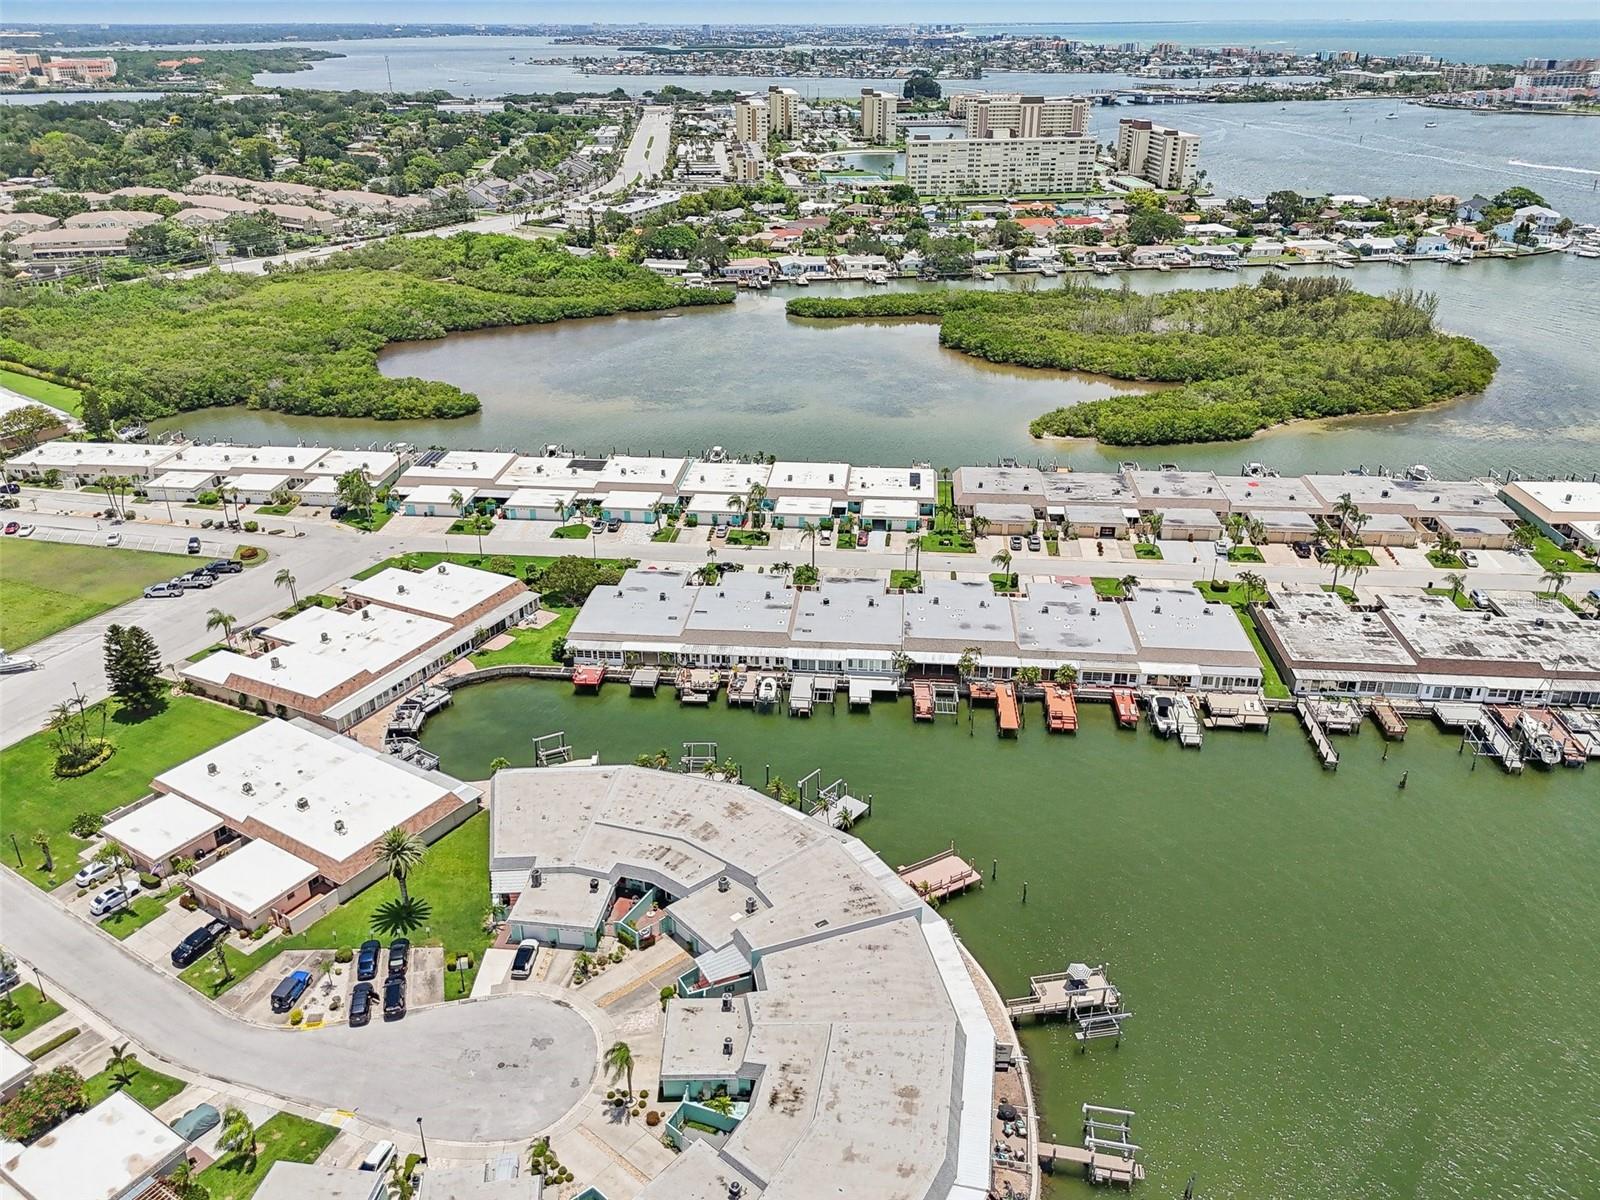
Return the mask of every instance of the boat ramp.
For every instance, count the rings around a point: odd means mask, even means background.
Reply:
[[[1090,1183],[1130,1188],[1145,1178],[1144,1166],[1136,1161],[1140,1147],[1132,1142],[1131,1125],[1135,1115],[1133,1111],[1090,1104],[1083,1104],[1083,1142],[1081,1146],[1041,1142],[1039,1146],[1039,1161],[1045,1172],[1053,1174],[1059,1166],[1079,1167]]]

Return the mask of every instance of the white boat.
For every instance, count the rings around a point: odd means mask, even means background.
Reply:
[[[1279,477],[1279,472],[1275,469],[1271,468],[1260,462],[1251,461],[1244,466],[1242,473],[1245,477],[1257,479]]]
[[[1393,120],[1398,119],[1399,114],[1392,112],[1385,117],[1386,120]]]
[[[1343,259],[1334,259],[1331,264],[1338,269],[1349,270],[1354,268],[1351,263]]]
[[[1149,700],[1149,718],[1153,729],[1160,737],[1169,738],[1177,731],[1178,725],[1175,701],[1176,697],[1167,693],[1156,693]]]
[[[1438,127],[1438,121],[1427,121],[1424,127],[1429,129]]]
[[[778,681],[774,676],[764,676],[758,683],[756,697],[757,703],[764,706],[775,704],[778,700],[780,689]]]
[[[1526,713],[1521,713],[1517,721],[1518,732],[1521,736],[1531,757],[1541,766],[1552,767],[1560,764],[1562,756],[1560,745],[1544,726]]]
[[[1405,473],[1407,479],[1418,482],[1431,482],[1434,478],[1431,469],[1425,465],[1420,463],[1409,466]]]
[[[39,664],[34,658],[24,655],[11,655],[0,649],[0,674],[20,673],[36,669]]]
[[[1059,271],[1055,268],[1047,266],[1041,268],[1040,272],[1041,276],[1048,278],[1055,278],[1059,276]]]
[[[794,277],[793,282],[798,286],[804,287],[809,285],[809,279],[804,275],[801,275]]]
[[[706,460],[709,463],[719,463],[725,460],[725,452],[723,447],[719,445],[711,448],[707,455]]]
[[[978,271],[978,278],[983,281],[993,281],[995,277],[994,273],[986,270]]]
[[[1095,274],[1108,276],[1112,273],[1110,268],[1106,265],[1102,263],[1096,263],[1093,268]]]

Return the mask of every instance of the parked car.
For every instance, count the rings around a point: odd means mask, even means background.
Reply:
[[[1042,550],[1043,546],[1042,540],[1038,534],[1028,536],[1027,544],[1029,551],[1038,552]]]
[[[729,527],[725,525],[719,525],[714,528],[713,535],[716,538],[725,540],[728,535]]]
[[[283,978],[271,994],[271,1010],[275,1013],[287,1013],[294,1007],[295,1003],[311,982],[311,973],[305,970],[296,970]]]
[[[1476,568],[1481,564],[1478,556],[1472,551],[1464,550],[1460,552],[1460,557],[1464,565],[1469,568]]]
[[[89,910],[91,916],[102,917],[128,905],[132,898],[139,893],[140,889],[137,883],[130,883],[125,886],[114,884],[99,891],[90,899]]]
[[[0,486],[0,492],[11,495],[15,495],[19,493],[21,489],[20,485],[15,482],[8,481]]]
[[[1302,559],[1310,559],[1312,555],[1312,547],[1310,543],[1306,541],[1297,541],[1292,543],[1292,549],[1296,556]]]
[[[597,517],[590,522],[591,529],[595,532],[601,532],[605,527],[605,522],[603,518]]]
[[[164,598],[177,597],[184,594],[184,588],[173,582],[159,583],[148,586],[143,593],[144,598]]]
[[[525,980],[530,978],[538,950],[538,943],[530,938],[520,942],[514,957],[509,976],[514,980]]]
[[[187,542],[187,552],[190,554],[199,554],[201,550],[201,539],[197,536],[190,536]]]
[[[122,539],[120,532],[113,531],[106,534],[105,545],[111,547],[120,546]]]
[[[171,951],[171,961],[173,966],[179,968],[187,967],[208,951],[227,933],[228,927],[227,923],[219,919],[214,919],[201,928],[194,931],[186,937]]]
[[[390,943],[387,962],[388,975],[393,976],[397,975],[404,976],[408,969],[410,942],[405,938],[397,938]]]
[[[1485,609],[1489,608],[1489,598],[1487,592],[1481,589],[1473,589],[1469,594],[1469,598],[1474,606],[1479,609]]]
[[[352,992],[348,1010],[348,1021],[351,1026],[363,1026],[369,1022],[375,998],[375,990],[370,982],[358,982]]]
[[[214,1106],[202,1103],[189,1111],[172,1124],[172,1130],[187,1141],[194,1141],[220,1124],[220,1114]]]
[[[1009,547],[1011,551],[1021,551],[1024,545],[1023,540],[1020,536],[1012,536],[1009,540]]]
[[[216,579],[207,572],[197,570],[176,578],[172,582],[181,588],[190,589],[208,589],[214,585]]]
[[[357,955],[357,979],[364,981],[373,980],[376,975],[379,955],[382,948],[381,943],[376,938],[362,942]]]
[[[20,527],[20,523],[16,521],[10,521],[5,524],[3,529],[4,535],[11,535],[16,534]]]
[[[384,984],[383,1007],[385,1020],[398,1020],[404,1016],[406,1009],[405,991],[406,987],[406,977],[401,974],[391,974]]]
[[[115,869],[110,862],[100,861],[91,861],[83,866],[74,876],[73,881],[78,888],[87,888],[98,881],[112,874]]]
[[[857,547],[864,547],[868,545],[869,538],[867,531],[863,530],[857,533],[856,538],[856,543]]]
[[[621,521],[617,519],[612,519],[607,522],[605,527],[607,532],[615,533],[619,531],[621,527]]]
[[[832,546],[832,534],[830,530],[821,530],[818,536],[819,543],[823,546]]]
[[[30,524],[23,524],[17,532],[17,536],[24,538],[30,537],[34,534],[36,526]]]
[[[243,564],[232,560],[223,559],[210,562],[198,569],[214,576],[241,573],[244,569]]]

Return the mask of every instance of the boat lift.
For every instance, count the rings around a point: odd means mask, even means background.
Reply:
[[[718,761],[718,744],[714,742],[683,742],[684,752],[680,759],[680,764],[684,772],[689,773],[700,772]]]
[[[548,734],[537,736],[532,739],[537,766],[542,767],[567,763],[571,761],[571,748],[566,740],[564,731],[559,731]]]

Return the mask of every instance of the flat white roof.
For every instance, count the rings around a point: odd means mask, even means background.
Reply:
[[[386,480],[400,468],[401,458],[396,452],[379,450],[335,450],[329,451],[311,465],[307,473],[316,476],[335,478],[351,470],[361,470],[372,480]]]
[[[767,485],[773,468],[764,462],[755,464],[731,462],[710,463],[696,460],[690,463],[682,478],[682,489],[702,493],[720,493],[724,496],[747,493],[752,485]]]
[[[409,771],[382,754],[301,721],[270,720],[156,777],[156,790],[175,792],[221,815],[237,830],[250,820],[334,861],[342,861],[364,850],[389,829],[412,818],[445,796],[450,789],[444,777],[429,778]]]
[[[287,446],[260,446],[216,444],[203,446],[192,445],[181,448],[168,464],[168,469],[209,470],[234,473],[292,474],[304,471],[330,451],[325,447]]]
[[[767,484],[769,494],[779,495],[788,490],[812,492],[816,491],[835,492],[842,495],[846,492],[850,470],[849,464],[836,462],[805,462],[784,460],[774,463],[770,468]]]
[[[191,884],[195,889],[244,914],[254,914],[268,907],[286,893],[310,880],[318,873],[317,867],[268,841],[257,838],[191,877]]]
[[[603,509],[646,510],[661,502],[664,495],[658,491],[651,491],[619,489],[607,491],[599,498]]]
[[[166,445],[147,445],[126,443],[51,441],[18,455],[10,460],[11,464],[37,470],[41,472],[54,468],[81,473],[91,473],[102,468],[116,470],[121,468],[134,469],[148,474],[174,459],[181,447]]]
[[[218,475],[214,472],[188,470],[166,471],[150,481],[149,487],[182,490],[191,490],[204,488],[214,482]]]
[[[470,484],[428,484],[411,488],[405,494],[405,501],[409,504],[431,504],[449,507],[458,502],[452,498],[459,495],[459,503],[463,506],[473,501],[478,494],[478,489]]]
[[[909,468],[851,467],[847,494],[853,498],[869,497],[914,498],[932,503],[937,497],[937,473],[931,469]]]
[[[388,1195],[386,1175],[381,1172],[363,1171],[353,1167],[344,1168],[286,1161],[275,1162],[254,1194],[251,1200],[384,1200]],[[444,1200],[456,1200],[446,1192]],[[507,1197],[515,1196],[508,1191]]]
[[[521,456],[496,480],[500,487],[518,488],[522,487],[592,489],[599,479],[603,463],[597,461],[577,460],[539,456]]]
[[[344,585],[346,595],[381,604],[418,611],[443,620],[454,621],[464,614],[517,582],[508,576],[454,563],[440,563],[424,571],[414,572],[398,568],[389,568],[365,580],[357,580]]]
[[[833,498],[825,495],[795,495],[779,497],[773,504],[773,511],[777,514],[787,516],[809,517],[814,516],[820,517],[830,515],[835,502]]]
[[[1600,513],[1600,481],[1543,481],[1519,479],[1507,485],[1504,491],[1509,495],[1526,497],[1554,515],[1593,520],[1593,514]]]
[[[523,487],[512,492],[505,502],[505,506],[514,508],[527,507],[552,508],[559,504],[570,505],[576,493],[572,488],[533,488]]]
[[[719,492],[709,492],[690,495],[685,497],[683,503],[685,511],[696,513],[712,513],[720,515],[730,515],[736,511],[729,503],[729,495]]]
[[[225,487],[238,490],[246,493],[271,492],[291,477],[280,474],[248,472],[226,477],[223,482]]]
[[[183,669],[185,677],[221,686],[234,676],[313,699],[327,695],[349,681],[381,673],[414,656],[452,631],[453,627],[448,621],[403,612],[379,604],[366,606],[359,614],[317,607],[308,608],[269,630],[270,638],[288,643],[254,657],[223,649]]]
[[[432,484],[458,484],[463,481],[483,485],[495,483],[520,457],[510,452],[468,450],[447,452],[426,463],[420,461],[412,464],[400,475],[399,486],[409,488]]]
[[[0,1163],[0,1171],[30,1200],[116,1200],[167,1164],[187,1143],[126,1093],[117,1090],[87,1112],[70,1117],[44,1137]]]
[[[18,1051],[8,1042],[0,1041],[0,1091],[5,1091],[32,1073],[35,1068],[33,1062],[25,1055]]]
[[[862,500],[860,507],[861,515],[868,518],[887,519],[905,519],[914,518],[919,515],[919,501],[914,498],[869,498]]]
[[[611,457],[597,475],[596,484],[642,489],[647,488],[663,491],[674,490],[689,460],[684,458],[650,457],[619,455]]]
[[[137,854],[153,862],[161,862],[195,840],[217,829],[223,823],[218,816],[179,796],[159,793],[155,798],[134,811],[104,826],[101,833]]]

